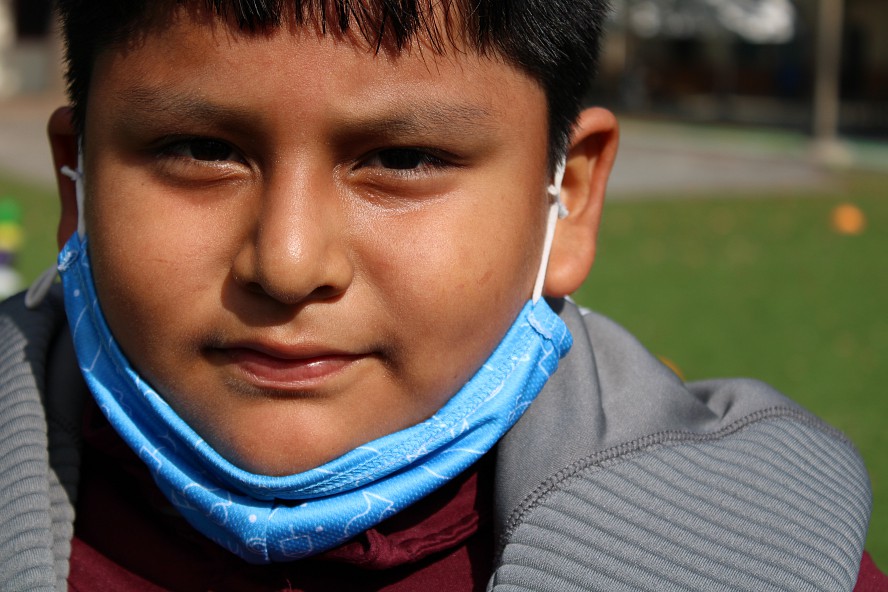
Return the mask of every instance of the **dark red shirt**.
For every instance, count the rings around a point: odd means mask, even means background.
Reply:
[[[250,565],[193,530],[159,491],[145,466],[115,432],[92,403],[85,415],[84,448],[68,590],[94,592],[103,590],[148,592],[164,590],[187,591],[280,591],[383,590],[391,592],[425,590],[437,592],[484,590],[492,568],[492,454],[434,493],[340,547],[306,560],[261,566]]]

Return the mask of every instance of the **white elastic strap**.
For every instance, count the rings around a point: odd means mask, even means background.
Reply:
[[[556,167],[553,177],[553,182],[549,187],[547,191],[551,201],[547,219],[546,230],[541,261],[532,296],[533,304],[541,298],[554,236],[557,221],[566,217],[569,213],[561,200],[561,190],[566,167],[566,160],[562,159]]]
[[[43,272],[31,284],[26,292],[24,300],[25,306],[30,309],[38,307],[44,300],[55,280],[58,272],[57,266],[54,264]],[[60,172],[72,180],[75,184],[75,191],[78,214],[78,225],[77,230],[79,237],[83,238],[85,234],[84,201],[85,193],[83,183],[83,159],[82,150],[78,151],[78,169],[74,170],[65,165],[60,168]]]
[[[567,209],[563,204],[561,200],[561,193],[563,181],[566,170],[566,158],[562,158],[558,163],[553,175],[553,182],[549,186],[547,191],[550,197],[550,200],[556,203],[559,209],[559,218],[565,218],[569,213]]]
[[[26,292],[24,299],[25,306],[29,309],[33,309],[39,306],[44,300],[56,278],[58,268],[54,265],[40,274],[31,284]]]
[[[84,178],[83,169],[84,171],[83,154],[82,149],[78,149],[78,167],[75,171],[66,165],[61,167],[60,172],[71,179],[75,184],[75,190],[78,219],[77,231],[80,238],[84,238],[86,230],[85,228],[84,207],[85,197]]]

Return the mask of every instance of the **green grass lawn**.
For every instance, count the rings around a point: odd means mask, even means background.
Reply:
[[[862,451],[873,478],[875,506],[868,547],[883,568],[888,567],[888,441],[884,425],[888,403],[884,394],[888,378],[888,177],[858,175],[842,177],[822,190],[791,193],[747,195],[729,199],[684,198],[612,202],[606,207],[597,262],[587,283],[576,296],[578,301],[609,315],[629,328],[654,352],[672,360],[689,380],[718,376],[753,376],[770,382],[847,433]],[[0,196],[13,196],[21,202],[27,245],[19,260],[22,274],[31,280],[54,259],[57,203],[54,193],[0,177]],[[867,227],[861,236],[837,235],[829,225],[832,210],[841,202],[854,202],[866,215]]]
[[[582,304],[607,314],[631,330],[652,351],[673,361],[688,380],[733,376],[752,376],[769,382],[848,434],[862,452],[872,476],[875,508],[867,547],[883,568],[888,566],[888,434],[888,397],[888,176],[859,175],[840,178],[835,184],[818,191],[746,195],[736,199],[671,199],[651,201],[616,201],[606,206],[597,260],[590,278],[575,297]],[[842,202],[852,202],[866,214],[867,226],[858,236],[840,235],[831,228],[831,211]]]

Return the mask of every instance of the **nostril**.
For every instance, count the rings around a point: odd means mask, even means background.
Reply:
[[[333,300],[341,296],[345,291],[347,284],[340,287],[333,284],[323,283],[317,286],[294,286],[292,278],[288,280],[283,274],[276,274],[277,278],[264,276],[254,279],[245,279],[232,273],[233,281],[247,293],[254,295],[286,305],[304,304],[309,302],[328,301]]]
[[[339,297],[344,293],[344,289],[338,288],[336,286],[328,285],[317,287],[309,298],[318,301],[328,301],[333,300]]]
[[[262,285],[257,282],[247,282],[242,284],[248,292],[255,294],[264,295],[266,294],[266,292]]]

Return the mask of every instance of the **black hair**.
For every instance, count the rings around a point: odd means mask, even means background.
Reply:
[[[572,126],[582,107],[583,98],[595,70],[602,27],[607,13],[607,0],[57,0],[66,47],[68,93],[74,109],[74,126],[82,133],[93,65],[97,55],[106,48],[127,41],[157,15],[175,5],[199,6],[225,19],[230,19],[245,31],[259,31],[278,26],[288,17],[294,17],[297,25],[312,23],[325,33],[342,34],[355,31],[377,50],[388,48],[398,52],[418,36],[424,36],[436,51],[445,52],[448,42],[458,42],[483,54],[494,54],[523,71],[539,82],[545,93],[548,107],[550,164],[566,150]]]

